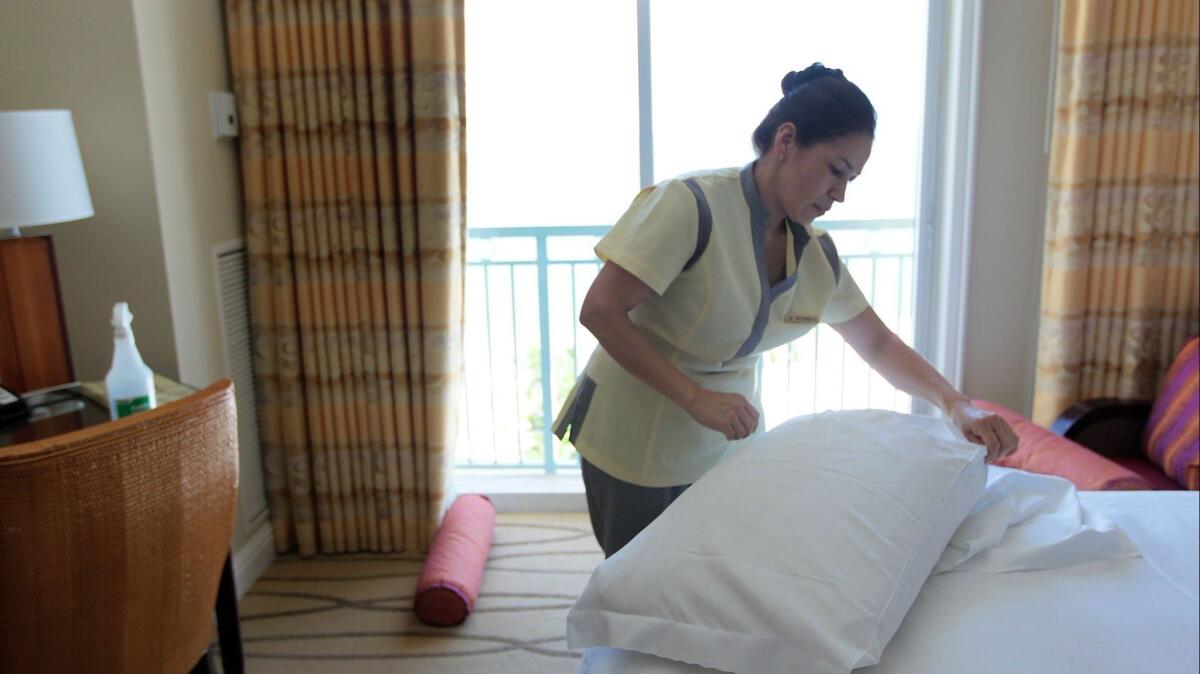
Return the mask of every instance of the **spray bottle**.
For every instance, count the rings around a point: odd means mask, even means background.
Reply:
[[[112,365],[105,379],[111,418],[115,420],[137,412],[154,408],[156,404],[153,372],[144,363],[136,347],[131,326],[133,316],[125,302],[118,302],[114,305],[112,319],[114,346]]]

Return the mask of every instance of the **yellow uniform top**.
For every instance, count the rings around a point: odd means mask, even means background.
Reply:
[[[756,190],[750,166],[690,173],[644,189],[595,249],[601,259],[613,262],[641,280],[656,293],[629,313],[632,321],[664,357],[705,389],[742,394],[762,412],[757,366],[763,352],[804,335],[819,322],[838,323],[854,318],[869,305],[838,256],[828,233],[788,221],[786,277],[770,288],[763,250],[768,214]],[[623,481],[644,486],[671,486],[692,483],[743,441],[729,442],[722,434],[702,426],[676,404],[627,371],[598,346],[555,421],[555,433],[569,439],[583,457],[603,471]]]

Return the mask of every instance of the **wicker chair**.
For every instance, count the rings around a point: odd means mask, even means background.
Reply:
[[[212,635],[214,602],[231,541],[238,478],[237,441],[233,385],[227,380],[160,408],[45,440],[0,449],[0,672],[80,673],[86,672],[182,674],[207,667],[207,648]]]

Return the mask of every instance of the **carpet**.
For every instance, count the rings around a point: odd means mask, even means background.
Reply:
[[[569,674],[578,671],[580,652],[566,649],[565,624],[566,614],[602,556],[585,513],[500,513],[476,611],[460,627],[434,628],[419,622],[412,609],[413,593],[422,560],[390,555],[322,556],[303,560],[290,555],[278,558],[239,604],[246,669],[251,674],[383,673],[440,674]]]

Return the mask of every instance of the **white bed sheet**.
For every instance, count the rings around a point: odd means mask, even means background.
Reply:
[[[1062,568],[997,574],[957,570],[931,576],[877,665],[855,671],[864,674],[979,674],[1099,672],[1192,673],[1200,669],[1200,496],[1197,492],[1078,492],[1082,508],[1121,526],[1143,556],[1105,559]],[[713,670],[633,652],[595,648],[586,652],[579,674],[711,674]]]

